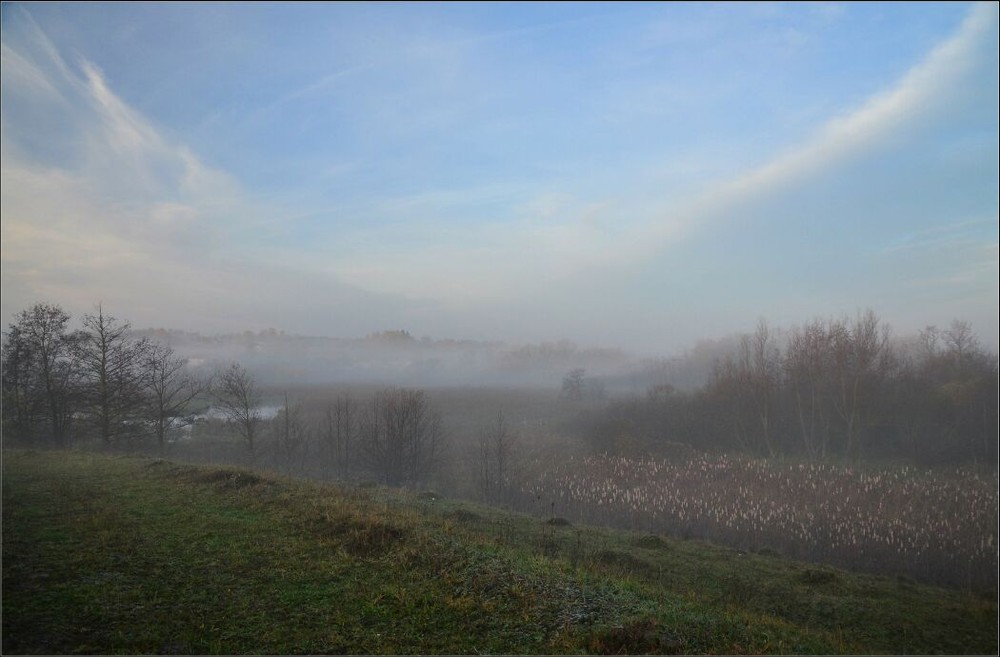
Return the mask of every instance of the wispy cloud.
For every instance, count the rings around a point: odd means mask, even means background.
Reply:
[[[913,232],[902,236],[880,250],[877,255],[896,270],[909,273],[908,286],[915,288],[947,289],[951,294],[973,291],[996,290],[1000,276],[1000,263],[997,231],[1000,224],[1000,214],[988,219],[974,219],[944,224]]]
[[[308,286],[318,300],[366,300],[376,318],[390,312],[387,304],[322,274],[303,274],[274,262],[247,260],[258,241],[257,228],[267,225],[268,210],[228,174],[205,164],[187,145],[170,142],[156,126],[122,99],[111,88],[99,68],[83,58],[76,69],[65,62],[47,36],[36,25],[19,51],[4,42],[4,91],[8,103],[13,99],[28,103],[14,112],[57,112],[59,119],[74,130],[66,145],[73,151],[54,162],[33,160],[30,144],[22,144],[21,131],[12,131],[8,112],[3,123],[2,210],[0,259],[3,263],[3,312],[8,315],[42,298],[59,302],[75,312],[89,311],[96,301],[129,307],[134,321],[161,321],[164,313],[176,312],[177,324],[220,328],[235,321],[251,326],[266,320],[260,311],[262,303],[287,312],[288,287]]]
[[[871,98],[860,108],[831,120],[808,142],[741,176],[726,186],[730,194],[742,196],[765,192],[838,163],[853,155],[879,146],[914,123],[933,115],[948,107],[956,90],[961,88],[964,77],[974,65],[987,37],[996,26],[998,11],[995,3],[983,3],[974,6],[961,26],[953,36],[938,46],[920,63],[915,66],[892,88]]]
[[[411,248],[386,258],[372,258],[370,252],[341,260],[335,267],[338,274],[354,283],[415,297],[430,295],[463,306],[481,299],[516,296],[538,281],[556,282],[595,270],[629,269],[665,252],[693,234],[723,229],[726,220],[741,213],[749,203],[765,203],[767,198],[806,180],[813,179],[849,165],[858,158],[884,148],[915,125],[938,118],[963,85],[997,19],[996,5],[975,5],[956,33],[939,45],[890,88],[821,126],[804,142],[735,177],[715,183],[681,200],[662,200],[650,207],[629,206],[619,198],[605,201],[584,200],[566,192],[556,197],[549,191],[522,202],[530,217],[463,227],[461,242],[449,246],[446,240],[425,248]],[[554,197],[562,199],[559,213],[546,208]],[[390,233],[383,239],[396,243]]]
[[[981,244],[985,234],[992,231],[994,241],[997,228],[1000,223],[1000,216],[995,216],[989,219],[973,219],[949,223],[912,232],[899,237],[881,249],[881,253],[888,255],[919,251],[939,249],[958,244]]]
[[[338,69],[324,75],[318,79],[287,92],[263,106],[256,109],[240,120],[241,125],[243,130],[259,129],[271,121],[283,110],[293,104],[323,96],[347,80],[372,69],[372,65],[364,64]]]
[[[429,20],[411,35],[402,20],[375,34],[352,32],[359,49],[331,54],[316,40],[306,50],[330,55],[324,64],[295,70],[295,84],[273,75],[264,87],[217,104],[226,134],[213,142],[185,143],[193,135],[205,135],[206,102],[185,127],[165,124],[115,80],[112,60],[61,51],[25,11],[22,29],[3,41],[2,308],[8,314],[42,296],[87,311],[98,295],[111,305],[116,298],[154,318],[172,309],[207,328],[223,322],[251,324],[266,306],[290,327],[320,325],[317,308],[337,308],[338,327],[314,330],[367,332],[396,317],[395,325],[447,327],[449,320],[480,336],[492,321],[512,330],[529,320],[538,323],[537,337],[571,326],[603,324],[611,334],[617,318],[634,312],[633,322],[663,321],[670,311],[648,307],[663,296],[688,297],[688,311],[700,305],[698,283],[685,284],[681,269],[732,228],[781,211],[788,196],[849,176],[855,167],[910,147],[924,133],[938,136],[971,101],[966,91],[981,79],[983,55],[995,44],[997,5],[973,5],[959,28],[889,87],[822,120],[777,139],[750,139],[728,151],[722,142],[740,128],[716,136],[711,122],[727,119],[716,107],[698,126],[698,138],[654,130],[665,106],[677,122],[719,100],[709,92],[658,70],[678,39],[717,40],[709,16],[699,14],[698,32],[671,15],[669,32],[605,62],[623,34],[648,34],[620,16],[615,36],[599,40],[573,20],[507,21],[503,29],[487,30],[482,24]],[[996,270],[996,237],[983,239],[982,224],[958,222],[981,211],[954,211],[929,231],[926,219],[874,237],[863,252],[873,260],[907,259],[915,267],[935,249],[948,249],[947,265],[925,271],[927,284],[978,285]],[[808,48],[819,32],[799,32],[783,25],[767,37],[788,48]],[[273,183],[267,198],[254,186],[276,172],[309,180]],[[955,171],[990,154],[981,148],[952,158]],[[566,68],[573,47],[594,61]],[[801,115],[814,117],[831,103],[826,97]],[[756,263],[775,257],[759,246]],[[275,130],[254,142],[258,128]],[[547,50],[549,39],[568,39]],[[761,233],[762,244],[778,235]]]
[[[62,96],[57,89],[42,72],[37,66],[5,44],[0,44],[0,64],[3,68],[4,75],[9,83],[18,87],[25,92],[46,97],[51,100],[63,100]]]

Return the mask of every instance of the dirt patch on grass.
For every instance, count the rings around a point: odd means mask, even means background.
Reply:
[[[471,523],[481,521],[482,517],[475,513],[463,509],[459,509],[445,514],[444,518],[464,523]]]
[[[163,475],[178,479],[194,480],[198,475],[202,474],[204,470],[196,466],[182,464],[163,459],[155,459],[143,465],[144,470],[154,474]]]
[[[634,539],[632,542],[633,546],[648,549],[666,549],[670,546],[660,536],[649,534]]]
[[[605,629],[594,633],[590,638],[587,645],[588,651],[593,654],[681,654],[683,646],[678,637],[672,632],[660,625],[658,621],[651,619],[640,619],[626,624]]]
[[[408,534],[405,530],[391,524],[378,521],[349,523],[345,526],[345,547],[351,555],[361,557],[371,557],[380,556],[405,539]]]
[[[311,524],[311,530],[320,537],[338,543],[352,556],[362,558],[373,558],[381,556],[406,539],[409,533],[405,528],[374,518],[358,518],[351,515],[334,519],[319,518]]]
[[[544,523],[551,526],[564,527],[568,527],[573,526],[571,522],[565,518],[561,517],[554,517],[544,521]]]
[[[267,481],[262,477],[252,473],[242,471],[223,469],[216,469],[197,473],[192,479],[197,483],[214,484],[223,489],[239,489],[263,484]]]
[[[648,569],[648,565],[643,561],[628,553],[614,550],[602,550],[594,554],[593,559],[594,563],[604,566],[632,571],[640,571]]]
[[[831,570],[811,569],[807,569],[798,577],[802,582],[813,585],[829,584],[835,582],[839,579],[837,573]]]

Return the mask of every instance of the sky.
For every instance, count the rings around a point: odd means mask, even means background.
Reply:
[[[782,327],[872,309],[900,335],[963,318],[993,351],[998,342],[998,5],[960,3],[28,3],[2,3],[1,319],[6,327],[16,312],[42,300],[78,315],[101,307],[135,325],[221,333],[271,327],[303,335],[359,337],[378,330],[403,329],[416,336],[524,343],[559,340],[665,356],[705,339],[752,331],[759,318]]]

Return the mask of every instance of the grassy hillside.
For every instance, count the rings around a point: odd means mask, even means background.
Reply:
[[[409,493],[375,488],[343,489],[269,477],[247,471],[188,466],[157,460],[74,453],[6,451],[3,456],[3,653],[577,653],[581,652],[746,653],[997,653],[997,600],[919,585],[904,579],[865,576],[688,541],[584,527],[438,499],[432,493]]]

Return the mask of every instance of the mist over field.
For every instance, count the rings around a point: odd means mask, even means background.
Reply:
[[[271,386],[336,383],[430,386],[517,387],[558,389],[569,371],[581,368],[590,378],[599,377],[615,394],[642,393],[650,386],[665,383],[689,390],[708,382],[714,362],[737,342],[735,335],[719,341],[705,341],[673,358],[657,358],[610,348],[586,348],[567,340],[526,344],[447,339],[417,338],[402,330],[388,330],[353,339],[286,335],[275,330],[219,335],[149,329],[135,331],[135,335],[171,345],[178,353],[188,359],[190,367],[206,369],[235,360],[241,362],[265,384]]]

